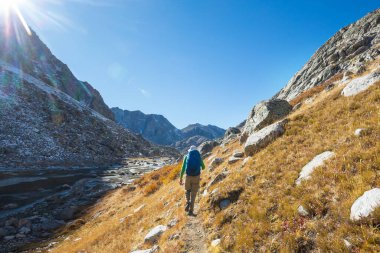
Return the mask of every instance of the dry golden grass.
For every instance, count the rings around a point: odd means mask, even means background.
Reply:
[[[259,251],[294,252],[320,251],[325,252],[345,252],[344,239],[350,240],[357,251],[376,252],[380,251],[380,233],[374,222],[361,226],[351,223],[349,219],[351,204],[365,191],[380,185],[379,173],[380,169],[380,82],[357,96],[347,98],[340,96],[341,87],[336,88],[320,97],[307,109],[290,116],[290,121],[286,127],[286,133],[266,148],[252,157],[246,166],[230,166],[223,164],[216,169],[218,174],[225,165],[233,172],[229,177],[211,189],[218,188],[217,196],[210,196],[202,201],[203,210],[202,217],[212,237],[222,237],[224,249],[230,252],[255,252]],[[336,156],[314,172],[311,179],[296,187],[295,182],[302,167],[316,155],[327,150],[335,151]],[[237,202],[223,211],[213,207],[213,199],[223,198],[229,192],[240,187],[244,188]],[[303,218],[298,215],[297,208],[302,204],[309,212],[311,217]],[[357,137],[353,134],[356,128],[368,128],[365,136]],[[251,183],[245,179],[250,176],[255,176]],[[378,219],[380,211],[376,211],[374,220]],[[223,157],[223,152],[218,153]],[[228,155],[224,155],[225,160]]]
[[[208,196],[201,198],[198,218],[202,220],[209,242],[217,238],[222,238],[221,248],[209,250],[219,252],[347,252],[343,240],[349,240],[354,247],[352,252],[380,252],[380,234],[379,230],[380,210],[376,211],[370,222],[361,225],[352,223],[349,218],[351,204],[367,190],[380,186],[380,82],[366,91],[352,97],[344,97],[340,95],[342,87],[336,87],[329,92],[313,93],[314,102],[290,115],[285,134],[249,159],[243,167],[242,160],[230,166],[227,161],[235,150],[243,150],[238,140],[226,145],[215,148],[212,155],[224,158],[224,162],[212,171],[206,170],[202,175],[201,192],[210,180],[223,171],[230,171],[229,175],[222,181],[210,187]],[[173,218],[179,219],[179,223],[164,233],[159,242],[161,252],[182,252],[184,245],[184,241],[168,241],[170,235],[182,232],[187,220],[183,212],[184,192],[177,180],[180,168],[180,163],[148,174],[135,182],[136,189],[128,187],[112,192],[92,207],[73,230],[68,229],[52,252],[128,252],[136,247],[149,248],[142,244],[144,236],[153,227],[160,224],[166,224]],[[300,186],[296,186],[295,182],[302,167],[318,154],[327,150],[335,151],[336,156],[314,171],[311,179],[303,182]],[[219,209],[218,202],[226,197],[233,198],[233,203],[223,211]],[[311,213],[309,217],[301,218],[297,212],[298,205],[302,205]],[[356,128],[367,128],[365,134],[360,137],[355,137],[354,132]],[[147,205],[135,214],[134,210],[143,204]],[[211,162],[205,158],[206,168]],[[123,223],[118,220],[123,217],[127,217]],[[217,193],[210,194],[217,187]]]

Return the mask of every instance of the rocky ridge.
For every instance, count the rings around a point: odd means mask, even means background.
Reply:
[[[354,23],[347,26],[341,29],[322,46],[316,52],[310,59],[291,79],[287,84],[274,98],[285,99],[289,101],[293,99],[301,93],[313,87],[321,84],[338,73],[348,73],[361,74],[365,69],[365,64],[374,60],[380,55],[380,9],[377,9]]]

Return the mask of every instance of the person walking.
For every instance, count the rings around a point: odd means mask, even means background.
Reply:
[[[205,166],[201,156],[199,152],[195,146],[191,146],[187,154],[184,158],[180,175],[180,185],[184,185],[182,179],[186,171],[185,185],[186,197],[186,205],[185,210],[189,215],[193,216],[195,214],[193,213],[194,209],[195,199],[200,186],[200,181],[201,167],[204,171]]]

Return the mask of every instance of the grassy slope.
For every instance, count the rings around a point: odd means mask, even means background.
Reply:
[[[357,225],[350,222],[349,218],[351,204],[365,191],[380,185],[380,82],[356,96],[345,98],[340,95],[341,87],[337,87],[330,91],[318,93],[312,104],[305,105],[288,117],[290,120],[286,127],[286,133],[263,150],[253,156],[244,166],[240,162],[229,166],[226,161],[212,172],[208,171],[202,175],[202,189],[208,181],[224,170],[231,172],[226,179],[210,188],[209,192],[218,187],[218,192],[201,198],[200,204],[201,208],[199,217],[203,222],[208,235],[207,241],[222,237],[222,248],[228,252],[288,251],[342,252],[347,251],[342,240],[347,239],[356,247],[353,251],[368,252],[380,251],[380,231],[373,224]],[[182,240],[174,241],[167,240],[171,234],[180,233],[187,219],[183,212],[184,192],[175,180],[179,170],[179,165],[167,167],[147,175],[136,182],[137,189],[131,192],[129,187],[112,192],[91,209],[78,223],[85,225],[67,227],[52,252],[75,252],[81,250],[89,252],[128,252],[135,247],[148,248],[148,245],[142,245],[143,238],[152,227],[161,224],[166,224],[173,218],[179,219],[179,223],[164,233],[159,242],[162,252],[180,252],[183,246]],[[298,186],[294,184],[302,167],[318,154],[327,150],[335,151],[336,156],[312,173],[312,178]],[[223,147],[218,147],[213,151],[214,155],[228,159],[234,151],[243,149],[236,141]],[[234,197],[236,201],[223,211],[218,208],[218,202],[227,196]],[[296,210],[301,203],[312,215],[307,218],[300,217]],[[361,137],[354,136],[355,128],[367,128],[365,135]],[[142,204],[147,204],[140,212],[134,213],[134,210]],[[131,214],[124,222],[120,223],[119,219]],[[101,211],[98,217],[93,216]],[[376,215],[380,217],[379,210]]]

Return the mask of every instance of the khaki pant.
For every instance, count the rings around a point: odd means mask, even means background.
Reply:
[[[198,191],[200,187],[200,175],[196,176],[190,176],[186,175],[185,183],[186,197],[187,203],[190,204],[190,209],[188,209],[192,212],[194,209],[195,199]]]

